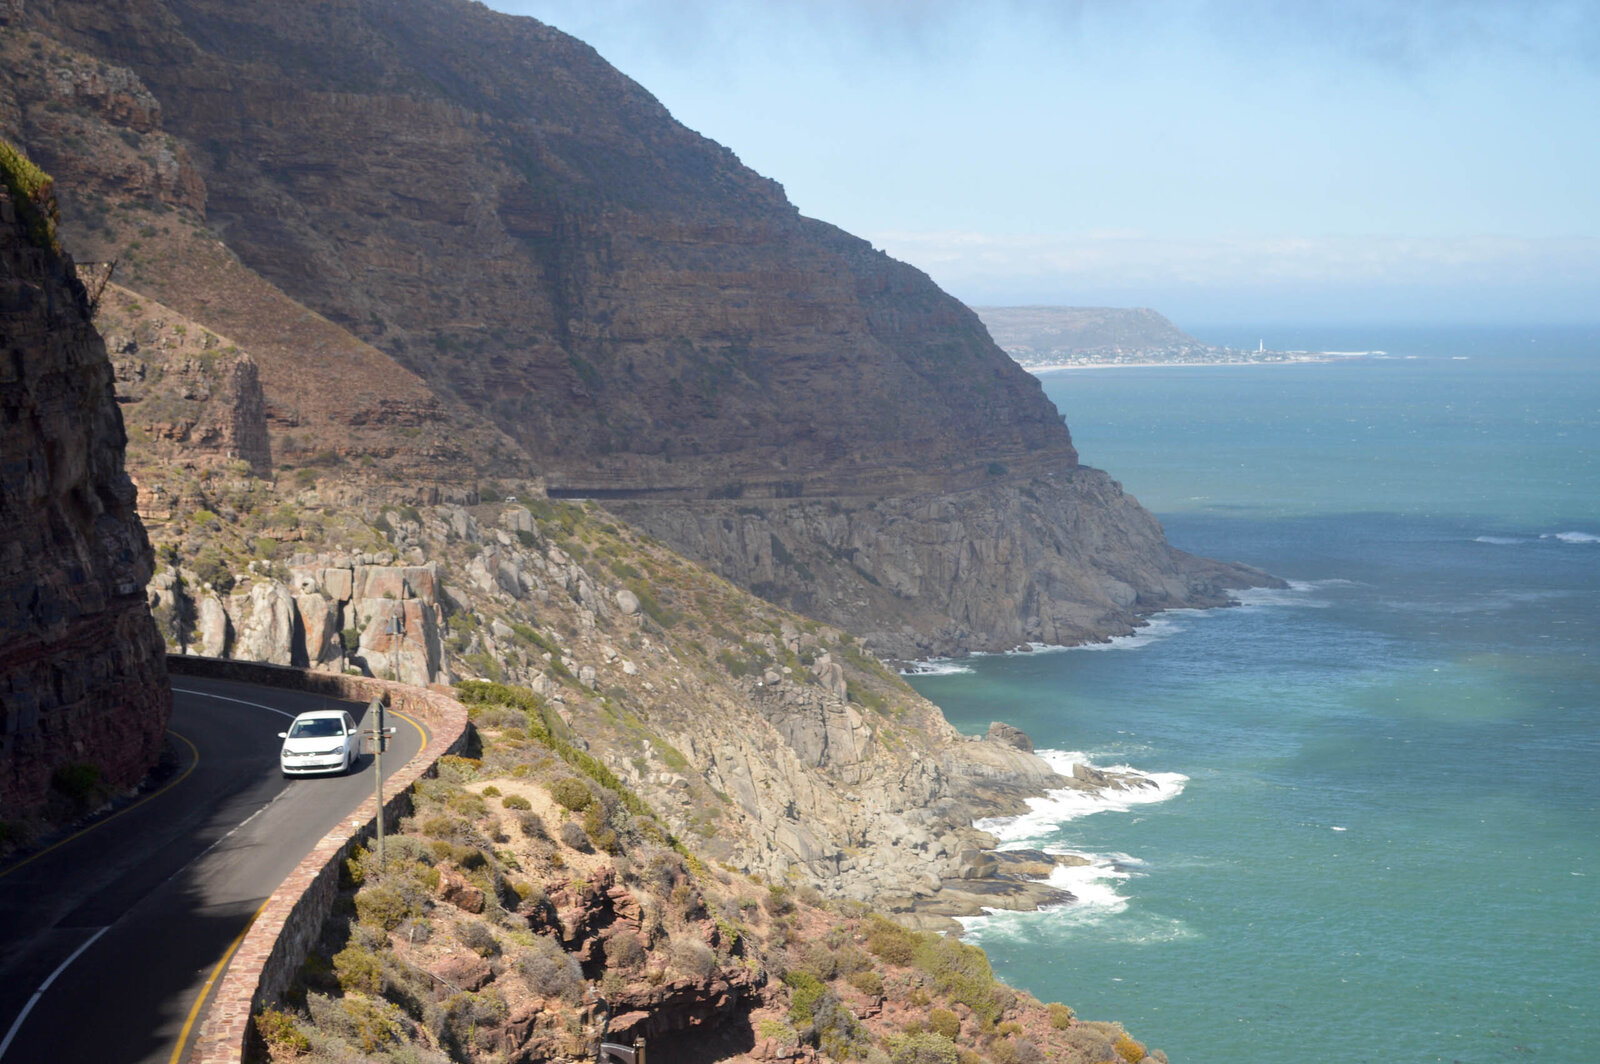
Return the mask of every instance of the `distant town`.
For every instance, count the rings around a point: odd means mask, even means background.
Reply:
[[[1034,307],[973,307],[997,344],[1026,370],[1118,366],[1263,364],[1326,361],[1347,354],[1267,349],[1262,342],[1255,350],[1208,345],[1187,334],[1157,312],[1148,308]]]

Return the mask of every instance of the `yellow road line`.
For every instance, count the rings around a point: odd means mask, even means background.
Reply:
[[[194,770],[200,758],[198,750],[194,743],[177,732],[168,729],[169,733],[189,747],[194,758],[181,775],[160,789],[117,812],[91,825],[21,861],[4,871],[0,871],[0,880],[36,860],[158,797],[179,784]]]
[[[179,1036],[178,1041],[169,1060],[169,1064],[178,1064],[182,1057],[192,1029],[213,986],[252,927],[254,923],[270,902],[270,896],[251,916],[245,927],[228,948],[213,970],[191,1008]]]
[[[426,748],[429,741],[429,735],[425,728],[418,721],[407,715],[396,710],[390,710],[394,715],[399,716],[405,720],[418,730],[421,741],[421,746],[418,752],[419,756]]]

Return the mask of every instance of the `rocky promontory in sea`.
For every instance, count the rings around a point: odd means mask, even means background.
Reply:
[[[34,818],[66,819],[142,779],[158,759],[171,706],[164,650],[146,604],[143,587],[153,568],[152,550],[135,508],[135,490],[123,467],[125,435],[113,392],[113,371],[103,343],[91,323],[89,297],[55,238],[55,204],[48,178],[4,141],[0,141],[0,451],[0,784],[0,845]]]

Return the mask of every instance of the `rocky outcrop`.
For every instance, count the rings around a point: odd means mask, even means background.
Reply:
[[[272,466],[265,400],[256,363],[234,343],[191,320],[116,285],[105,284],[95,315],[115,368],[117,399],[138,445],[150,451],[143,461],[162,467],[180,463],[192,468],[220,460],[241,460],[255,476],[269,475]]]
[[[0,343],[0,641],[0,804],[6,818],[29,816],[45,805],[54,773],[68,765],[93,765],[76,777],[124,788],[137,783],[156,761],[172,706],[163,651],[142,592],[153,566],[151,548],[135,511],[135,489],[123,469],[124,431],[112,392],[112,368],[71,265],[27,221],[50,216],[47,183],[32,189],[13,156],[0,161]]]
[[[182,652],[338,672],[353,668],[366,675],[393,678],[418,686],[451,682],[451,671],[442,638],[445,622],[445,601],[437,564],[396,566],[392,554],[332,555],[295,555],[288,565],[288,581],[275,578],[253,563],[239,589],[224,598],[189,569],[165,570],[152,581],[147,595],[169,645]]]

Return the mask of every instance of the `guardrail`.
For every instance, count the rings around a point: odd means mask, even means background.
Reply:
[[[233,956],[217,988],[189,1059],[190,1064],[240,1064],[255,1033],[250,1017],[285,992],[316,941],[335,900],[342,863],[377,830],[377,798],[371,796],[314,847],[269,897]],[[368,701],[387,692],[393,709],[423,719],[431,733],[427,746],[409,762],[387,777],[384,810],[385,829],[411,811],[410,785],[434,772],[439,758],[464,748],[468,734],[468,711],[443,689],[426,689],[370,678],[312,672],[304,669],[184,655],[167,656],[171,675],[229,680],[306,692],[355,701]]]

